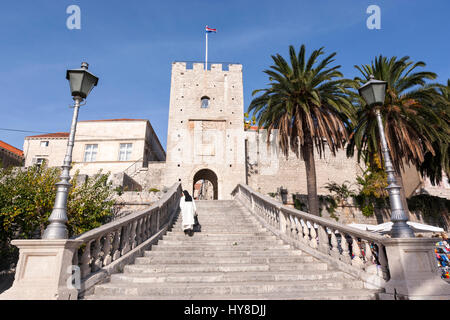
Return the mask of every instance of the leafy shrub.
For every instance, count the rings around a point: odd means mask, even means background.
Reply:
[[[17,260],[17,249],[9,244],[12,239],[27,239],[40,238],[48,224],[48,219],[52,211],[56,194],[56,184],[60,179],[61,168],[49,168],[43,165],[29,167],[25,169],[21,168],[0,169],[0,270],[7,269]],[[108,180],[108,176],[99,172],[96,176],[90,177],[83,183],[77,183],[78,172],[71,180],[72,187],[69,192],[67,213],[68,219],[67,225],[70,237],[77,235],[97,227],[108,221],[111,216],[114,203],[112,199],[114,192],[112,185]]]

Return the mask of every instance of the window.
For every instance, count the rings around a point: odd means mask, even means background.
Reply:
[[[201,108],[208,108],[209,106],[209,99],[210,101],[209,97],[205,96],[204,95],[201,99]]]
[[[40,144],[41,147],[48,147],[49,145],[49,141],[41,141]]]
[[[36,158],[35,157],[34,162],[37,166],[41,166],[46,160],[45,158]]]
[[[121,143],[120,146],[119,157],[119,161],[126,161],[130,160],[131,156],[132,144],[130,143]]]
[[[84,162],[95,162],[98,148],[98,145],[96,144],[89,144],[85,146]]]

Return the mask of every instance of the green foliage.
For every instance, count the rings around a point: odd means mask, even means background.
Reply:
[[[408,206],[411,211],[420,212],[425,216],[437,218],[444,212],[450,212],[450,200],[433,196],[423,194],[414,196],[407,200]]]
[[[150,187],[149,192],[160,192],[160,190],[156,188],[151,188]]]
[[[79,173],[76,173],[71,182],[73,186],[69,192],[68,203],[68,228],[70,236],[77,235],[100,226],[111,218],[114,201],[112,197],[114,193],[111,182],[108,181],[109,174],[102,174],[100,170],[95,176],[89,177],[85,183],[78,185],[76,183],[76,177]]]
[[[324,205],[331,218],[335,219],[337,222],[339,218],[335,215],[336,210],[338,206],[338,202],[336,200],[333,196],[327,195],[326,196],[320,195],[319,198],[319,202]]]
[[[450,121],[448,93],[448,87],[436,83],[427,84],[427,80],[433,80],[437,78],[436,73],[416,69],[427,66],[423,61],[414,62],[407,56],[401,58],[393,57],[389,58],[379,55],[372,63],[354,67],[361,72],[361,78],[356,76],[354,85],[356,89],[365,83],[372,74],[377,80],[383,80],[387,82],[385,101],[380,109],[386,138],[394,168],[398,174],[406,161],[422,171],[438,182],[441,178],[440,169],[449,169],[448,158],[448,146],[450,142]],[[356,148],[358,160],[362,157],[368,158],[371,165],[373,165],[373,156],[381,157],[381,147],[376,114],[372,106],[368,106],[355,90],[353,98],[357,109],[356,119],[347,149],[347,153],[352,156]],[[426,165],[422,165],[426,159],[428,153],[428,159]]]
[[[40,238],[47,225],[49,217],[52,211],[56,193],[55,183],[59,182],[60,168],[50,168],[42,165],[26,168],[13,168],[0,170],[0,253],[2,258],[0,262],[0,270],[9,267],[17,252],[9,244],[12,239],[25,239]],[[100,226],[110,218],[114,202],[111,198],[114,192],[111,183],[107,182],[108,176],[100,173],[87,179],[85,183],[77,184],[77,173],[71,181],[72,187],[68,196],[68,228],[70,237]]]
[[[307,205],[299,200],[300,199],[294,198],[294,205],[295,209],[302,211],[305,211],[307,209]]]
[[[277,193],[274,193],[272,192],[267,194],[273,198],[275,198],[277,195]]]
[[[334,182],[327,183],[325,184],[325,188],[332,193],[336,193],[333,197],[337,200],[339,204],[343,205],[348,198],[356,195],[355,192],[350,189],[351,184],[350,182],[346,180],[340,186],[338,183]]]

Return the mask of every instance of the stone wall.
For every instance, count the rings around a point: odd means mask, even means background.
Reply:
[[[277,142],[277,130],[271,135],[269,148],[267,145],[267,130],[261,130],[258,132],[254,130],[245,130],[247,157],[247,175],[248,185],[256,191],[265,194],[276,192],[277,188],[283,187],[291,194],[299,193],[303,195],[307,193],[305,162],[296,156],[293,152],[289,152],[287,159],[281,152]],[[345,150],[339,150],[334,157],[329,150],[326,149],[321,159],[315,149],[315,157],[317,188],[319,194],[329,194],[329,192],[325,187],[326,183],[333,182],[341,184],[348,180],[351,184],[356,183],[356,177],[362,173],[362,169],[354,158],[347,158]]]
[[[149,162],[147,166],[142,168],[133,175],[132,174],[132,179],[142,187],[142,190],[147,191],[152,188],[162,190],[165,188],[169,188],[177,181],[175,181],[170,184],[165,184],[166,182],[164,179],[165,176],[166,164],[165,162]]]

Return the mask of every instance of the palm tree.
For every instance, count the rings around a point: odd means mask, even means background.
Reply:
[[[450,128],[450,78],[446,85],[439,85],[437,91],[441,99],[437,99],[437,101],[431,101],[430,103],[439,117],[447,125],[440,130],[441,135],[441,139],[433,141],[433,148],[435,151],[434,157],[429,151],[425,155],[425,161],[421,164],[419,169],[422,175],[429,177],[432,184],[438,184],[443,180],[442,172],[446,173],[447,177],[450,177]]]
[[[344,79],[342,73],[338,71],[340,66],[330,66],[336,53],[331,54],[322,60],[318,61],[319,56],[324,54],[323,47],[312,52],[309,58],[305,58],[305,46],[302,45],[297,56],[293,46],[289,46],[290,64],[279,54],[272,56],[274,63],[269,69],[264,71],[269,77],[268,88],[253,91],[252,95],[262,94],[252,100],[247,112],[253,112],[258,122],[258,127],[267,129],[267,144],[270,144],[270,135],[273,130],[277,130],[278,143],[283,153],[287,158],[290,150],[305,160],[309,213],[319,216],[319,202],[318,198],[314,157],[314,146],[321,158],[326,146],[334,156],[337,149],[344,147],[348,134],[349,120],[352,116],[354,108],[347,93],[352,81]]]
[[[425,81],[437,78],[435,73],[425,71],[415,72],[416,67],[425,67],[425,63],[421,61],[414,63],[406,56],[400,59],[393,57],[389,59],[380,55],[369,65],[355,66],[361,73],[364,79],[355,77],[355,88],[360,86],[369,79],[370,75],[374,75],[375,79],[387,81],[385,101],[381,109],[387,143],[389,148],[394,168],[397,174],[398,183],[403,187],[401,172],[404,167],[404,163],[411,164],[418,168],[424,161],[427,152],[435,157],[436,151],[432,144],[446,139],[442,131],[447,131],[447,143],[448,141],[448,124],[440,118],[435,105],[442,100],[436,90],[438,85],[427,85]],[[353,155],[355,146],[357,151],[359,161],[362,156],[368,160],[371,165],[376,157],[382,160],[380,140],[378,134],[376,116],[373,108],[368,107],[362,99],[355,94],[353,98],[358,101],[359,107],[357,113],[357,119],[351,135],[347,150],[349,156]],[[402,195],[404,207],[407,208],[405,195],[402,187]]]

